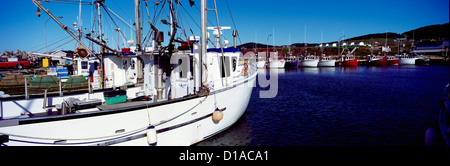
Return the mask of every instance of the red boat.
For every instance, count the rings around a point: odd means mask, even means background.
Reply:
[[[391,66],[398,65],[399,65],[399,58],[395,56],[387,56],[387,65]]]
[[[375,66],[385,66],[389,65],[386,63],[388,63],[388,59],[387,59],[383,56],[368,55],[367,57],[367,61],[368,65]]]
[[[356,56],[342,56],[341,59],[340,63],[339,61],[339,66],[348,67],[356,67],[358,66],[358,62],[356,58],[354,57]]]

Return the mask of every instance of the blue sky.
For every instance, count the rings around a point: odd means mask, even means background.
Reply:
[[[401,33],[421,27],[436,24],[441,24],[449,22],[449,0],[378,0],[374,1],[354,0],[329,1],[325,0],[320,1],[278,0],[228,0],[242,43],[254,42],[256,38],[259,43],[266,43],[268,35],[275,31],[275,45],[282,45],[288,44],[289,35],[292,43],[300,43],[305,41],[305,25],[306,27],[306,43],[321,43],[321,32],[323,32],[323,42],[337,41],[344,32],[347,39],[348,38],[374,33],[394,32]],[[42,11],[41,18],[35,15],[37,7],[29,0],[15,0],[13,1],[2,1],[2,6],[0,12],[0,51],[21,49],[19,50],[44,52],[44,25],[49,16]],[[73,50],[76,45],[73,41],[63,46],[62,44],[70,40],[68,34],[63,31],[54,21],[50,20],[47,24],[47,38],[49,50]],[[42,3],[56,16],[63,16],[61,20],[66,26],[73,27],[72,22],[77,22],[78,10],[78,5],[71,5],[55,3]],[[134,22],[133,0],[106,0],[106,5],[128,22]],[[218,0],[220,24],[224,26],[233,26],[225,0]],[[109,39],[109,46],[117,48],[117,40],[121,40],[114,31],[113,22],[104,22],[104,31]],[[82,5],[82,12],[83,28],[91,29],[92,6]],[[199,36],[199,31],[187,14],[183,14],[178,17],[182,22],[188,36],[190,36],[189,25],[195,34]],[[196,21],[200,24],[198,9],[189,7],[188,0],[180,0],[186,9]],[[131,34],[130,29],[116,19],[123,32],[129,41]],[[231,31],[224,31],[227,39],[232,40]],[[211,22],[215,23],[213,12],[209,12]],[[168,33],[164,25],[160,25],[161,29]],[[208,6],[212,7],[214,1],[210,0]],[[200,0],[194,0],[199,8]],[[186,13],[183,8],[179,8],[182,13]],[[152,6],[149,13],[154,14]],[[52,44],[61,39],[60,43]],[[103,12],[103,18],[108,17]],[[269,38],[271,44],[273,38]],[[164,39],[168,40],[167,34]],[[185,36],[180,33],[180,37]]]

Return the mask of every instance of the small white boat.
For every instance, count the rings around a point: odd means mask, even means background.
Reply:
[[[334,67],[335,65],[336,59],[335,57],[327,56],[322,56],[320,59],[319,64],[318,62],[318,67]]]
[[[258,58],[256,64],[257,62],[257,67],[258,69],[262,68],[266,68],[266,60],[261,58]]]
[[[284,68],[286,63],[286,61],[283,56],[278,56],[278,52],[271,52],[270,55],[271,55],[269,59],[269,68]]]
[[[401,55],[397,55],[397,56],[399,59],[399,65],[414,65],[416,64],[416,60],[420,58],[417,56],[415,56],[409,55],[405,53],[406,54]]]
[[[301,63],[300,61],[299,66],[304,67],[317,67],[319,62],[319,58],[317,56],[307,55],[309,56],[305,56],[301,57]]]
[[[269,67],[272,68],[284,68],[286,63],[287,62],[283,59],[270,59],[269,63]]]

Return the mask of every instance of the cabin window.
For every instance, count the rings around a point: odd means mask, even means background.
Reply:
[[[88,62],[86,61],[81,61],[81,68],[84,69],[88,69]]]
[[[182,66],[181,65],[183,61],[181,60],[183,59],[180,59],[178,60],[179,70],[180,68],[179,73],[179,78],[187,78],[187,74],[184,74],[182,69],[181,68]]]
[[[123,60],[123,69],[126,69],[127,67],[127,60]]]
[[[190,56],[190,60],[191,64],[190,65],[190,70],[189,68],[190,72],[190,75],[191,73],[190,78],[193,79],[192,75],[194,72],[194,65],[193,61],[194,63],[193,58],[194,57]]]
[[[235,57],[231,58],[233,59],[232,62],[232,71],[235,72],[236,70],[237,62],[237,58]]]
[[[229,77],[230,75],[230,57],[223,57],[225,58],[219,57],[219,66],[221,66],[221,76],[224,77]],[[222,58],[223,59],[225,60],[223,64],[222,62]]]
[[[132,70],[136,69],[135,68],[135,64],[137,63],[133,60],[131,60],[131,65],[130,63],[131,69]]]

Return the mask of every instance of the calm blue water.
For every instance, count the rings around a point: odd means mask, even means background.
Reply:
[[[278,77],[279,88],[277,97],[270,99],[259,98],[259,91],[263,89],[257,85],[253,92],[246,114],[232,127],[228,130],[199,144],[200,145],[247,145],[254,146],[265,145],[326,146],[344,146],[348,145],[365,146],[383,146],[387,145],[402,146],[407,145],[420,146],[424,144],[424,135],[427,128],[433,121],[439,109],[439,100],[445,87],[449,82],[449,66],[401,66],[379,67],[360,66],[356,68],[347,68],[343,67],[319,68],[280,69]]]

